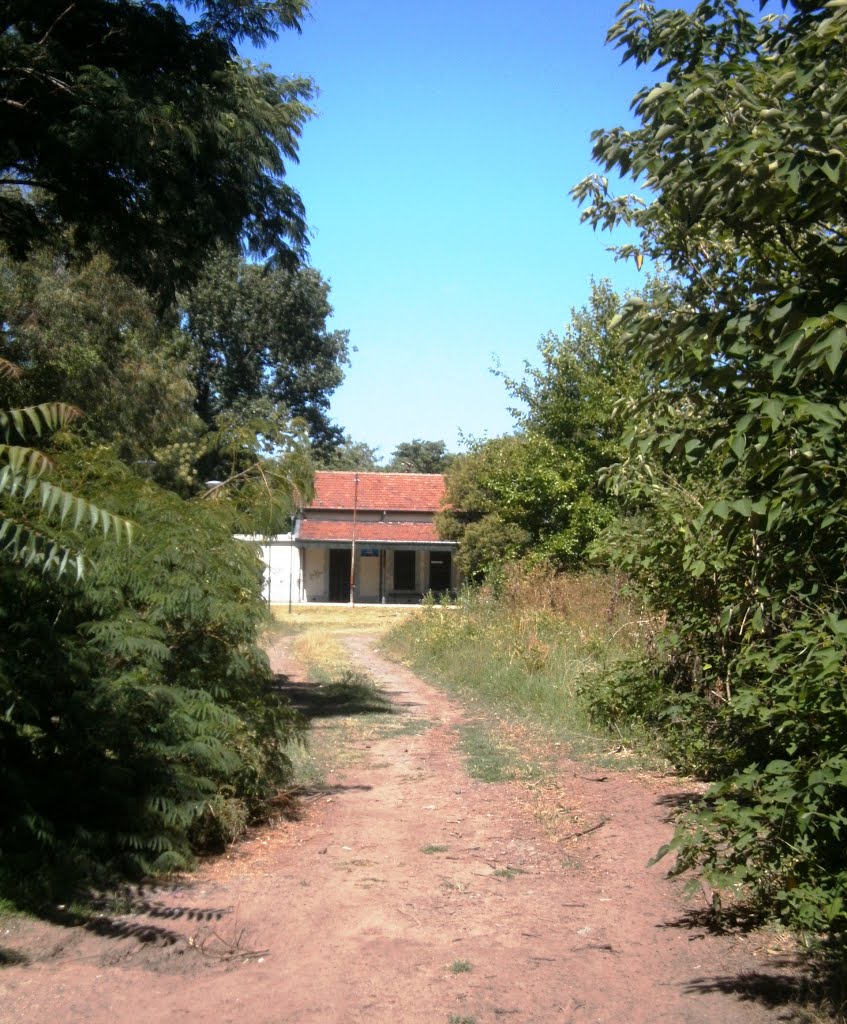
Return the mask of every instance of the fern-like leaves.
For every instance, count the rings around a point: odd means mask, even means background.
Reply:
[[[53,571],[60,575],[72,564],[79,579],[84,573],[84,559],[81,553],[73,550],[67,532],[85,529],[131,541],[132,523],[43,478],[53,465],[46,453],[27,445],[12,443],[15,434],[23,440],[31,431],[40,437],[46,431],[52,433],[64,428],[81,416],[80,410],[74,406],[59,402],[51,402],[0,411],[0,431],[5,439],[0,442],[0,549],[4,554],[29,566],[38,565],[46,572]],[[0,376],[14,377],[18,375],[17,367],[0,358]]]

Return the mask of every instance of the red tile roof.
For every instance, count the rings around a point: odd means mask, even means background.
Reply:
[[[440,541],[433,523],[388,522],[364,522],[360,520],[356,524],[355,537],[357,544],[440,544],[453,546],[450,542]],[[297,541],[302,542],[325,543],[340,542],[351,543],[353,539],[353,529],[352,520],[338,521],[330,521],[307,519],[301,522],[297,535]]]
[[[315,475],[315,497],[308,507],[318,509],[352,510],[355,502],[358,510],[393,511],[413,511],[436,512],[441,508],[444,492],[444,477],[440,474],[424,474],[318,471]],[[358,475],[359,482],[356,495],[355,479]]]

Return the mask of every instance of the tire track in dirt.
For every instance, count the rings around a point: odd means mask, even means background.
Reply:
[[[465,711],[440,691],[377,653],[369,637],[346,638],[351,658],[384,689],[402,712],[397,725],[371,737],[354,764],[333,774],[334,783],[306,802],[300,819],[261,830],[188,880],[147,891],[142,914],[104,918],[102,934],[80,929],[46,929],[41,922],[18,922],[0,945],[29,960],[0,968],[0,1021],[156,1022],[213,1019],[224,1024],[389,1024],[627,1022],[634,1024],[752,1024],[790,1019],[790,1009],[779,997],[792,990],[791,963],[768,952],[762,936],[715,936],[687,917],[678,886],[644,864],[671,831],[665,818],[678,792],[610,774],[602,784],[587,780],[581,765],[563,761],[557,781],[562,799],[586,821],[608,820],[602,828],[562,844],[549,840],[533,815],[526,786],[518,783],[484,783],[468,779],[457,749],[456,726],[467,720]],[[283,641],[270,651],[273,666],[297,685],[310,685]],[[153,928],[147,942],[139,939],[138,928]]]

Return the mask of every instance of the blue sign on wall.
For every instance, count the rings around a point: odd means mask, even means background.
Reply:
[[[362,548],[360,551],[361,557],[378,557],[380,551],[376,548]]]

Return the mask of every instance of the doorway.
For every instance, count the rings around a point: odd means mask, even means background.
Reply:
[[[336,603],[347,603],[350,599],[350,582],[352,558],[350,549],[329,549],[329,601]]]
[[[451,552],[446,551],[430,552],[429,559],[429,589],[434,593],[443,593],[451,590]]]

